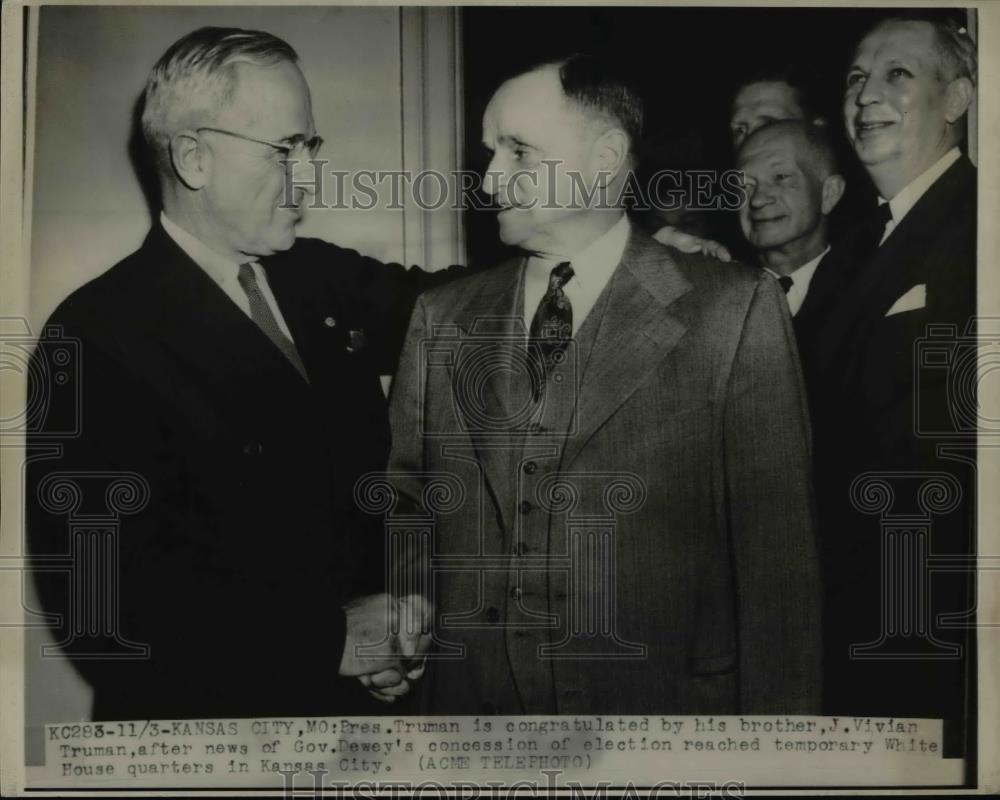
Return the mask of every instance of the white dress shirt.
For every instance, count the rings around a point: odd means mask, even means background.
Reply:
[[[924,194],[961,155],[958,146],[952,148],[933,165],[897,193],[895,197],[888,201],[880,197],[878,201],[880,206],[888,202],[892,218],[886,225],[883,235],[879,243],[881,245]]]
[[[250,317],[249,298],[238,281],[239,264],[222,257],[199,240],[176,224],[161,211],[160,220],[165,231],[190,258],[201,268],[246,315]],[[268,284],[266,273],[256,260],[250,261],[260,292],[275,318],[280,331],[294,344],[294,340]]]
[[[600,296],[622,258],[630,235],[630,223],[624,213],[619,220],[603,235],[575,255],[553,260],[532,256],[528,258],[525,276],[523,313],[526,329],[530,331],[531,322],[543,297],[548,289],[550,274],[553,268],[564,261],[571,262],[574,275],[562,288],[571,305],[573,317],[572,331],[575,335]]]
[[[831,249],[829,244],[819,255],[799,267],[788,276],[792,279],[792,283],[786,295],[791,315],[795,316],[801,307],[804,301],[814,274],[820,262]],[[781,275],[765,266],[765,270],[780,280]]]

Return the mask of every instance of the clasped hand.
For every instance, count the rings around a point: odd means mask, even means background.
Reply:
[[[432,607],[429,601],[419,594],[398,598],[383,593],[357,599],[346,605],[347,630],[344,651],[339,671],[340,676],[357,677],[376,699],[390,703],[407,693],[424,672],[426,653],[430,645],[430,628],[432,620]]]

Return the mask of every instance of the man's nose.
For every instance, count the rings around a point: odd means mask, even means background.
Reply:
[[[762,185],[758,184],[749,191],[749,200],[751,208],[759,209],[767,205],[772,202],[772,198]]]
[[[486,169],[483,180],[483,190],[492,196],[498,195],[504,183],[504,176],[498,165],[495,155],[490,161]]]
[[[857,93],[855,103],[860,106],[864,106],[881,101],[882,93],[884,87],[881,81],[872,76],[862,79],[861,89]]]
[[[306,156],[301,157],[293,157],[289,159],[292,170],[292,180],[295,188],[296,200],[301,201],[307,193],[311,197],[317,194],[319,183],[322,179],[322,167],[326,162],[315,162]]]

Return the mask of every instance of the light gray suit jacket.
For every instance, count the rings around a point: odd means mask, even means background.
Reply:
[[[436,652],[424,679],[421,711],[428,713],[809,713],[817,711],[820,686],[820,590],[811,493],[808,422],[790,319],[776,282],[758,270],[676,252],[633,230],[624,256],[589,321],[584,352],[570,352],[558,386],[551,381],[538,397],[529,390],[531,361],[524,358],[522,263],[514,261],[434,290],[418,299],[391,399],[393,443],[389,474],[400,499],[391,518],[400,530],[430,530],[418,515],[437,510],[422,566],[400,558],[409,586],[423,586],[436,604]]]

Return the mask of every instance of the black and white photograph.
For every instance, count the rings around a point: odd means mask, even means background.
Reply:
[[[1000,302],[996,214],[1000,8],[987,2],[772,5],[443,5],[47,3],[24,0],[3,5],[0,271],[0,598],[0,782],[5,795],[59,796],[69,791],[309,796],[431,792],[479,798],[569,792],[739,796],[762,789],[830,794],[868,789],[998,791],[1000,561],[994,493],[1000,477]]]

